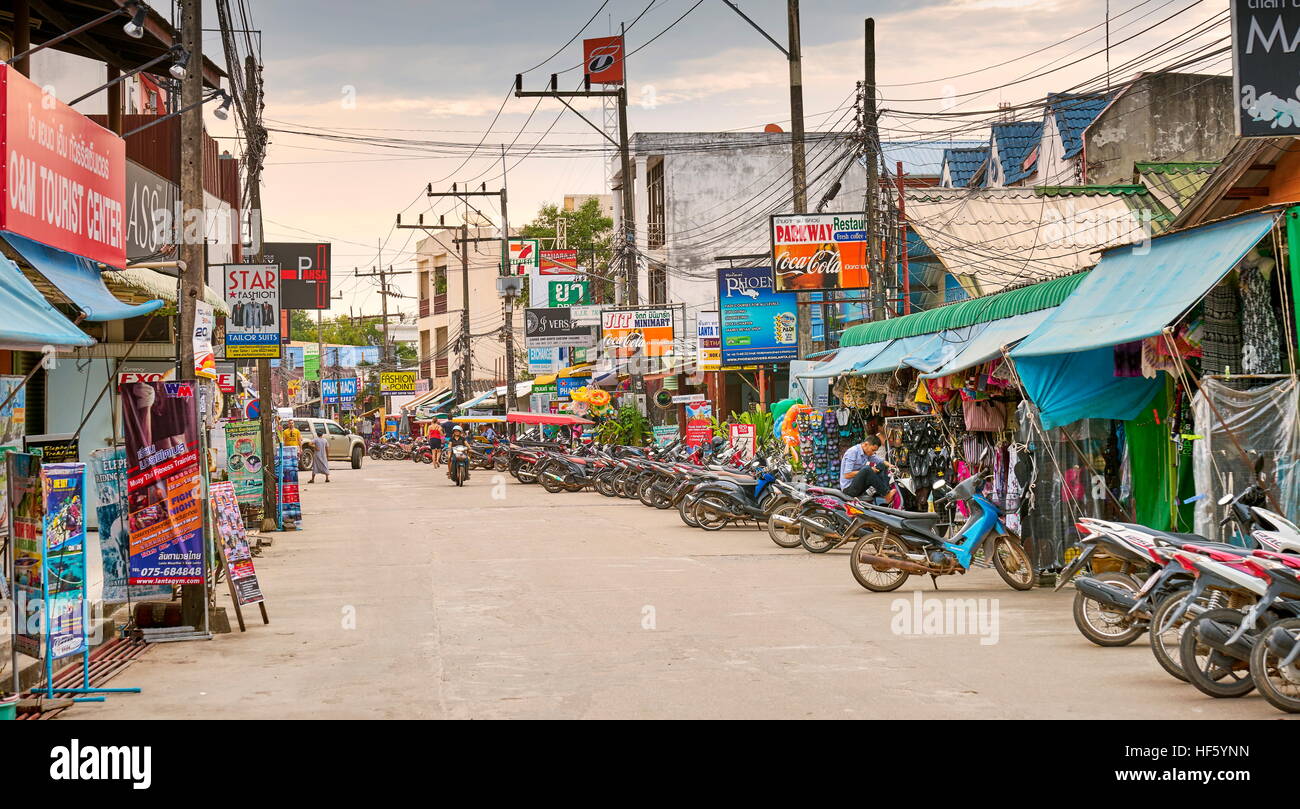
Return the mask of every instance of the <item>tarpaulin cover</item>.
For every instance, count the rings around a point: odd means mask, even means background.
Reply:
[[[119,300],[106,288],[95,263],[81,257],[11,233],[5,233],[4,238],[16,251],[65,296],[84,312],[86,321],[99,322],[131,318],[146,315],[162,307],[164,301],[156,300],[136,305],[128,304]]]
[[[1125,422],[1125,435],[1130,465],[1135,522],[1159,530],[1174,530],[1173,505],[1176,482],[1174,470],[1175,445],[1170,439],[1169,423],[1171,399],[1168,383],[1158,389],[1155,396],[1133,420]]]
[[[1091,350],[1054,356],[1015,358],[1016,370],[1031,400],[1037,406],[1043,426],[1050,429],[1082,418],[1132,420],[1151,400],[1163,382],[1162,378],[1118,378],[1114,376],[1114,351],[1110,346]]]
[[[1273,212],[1250,215],[1191,229],[1106,252],[1096,267],[1038,328],[1011,353],[1014,358],[1066,354],[1120,344],[1157,335],[1190,308],[1247,254],[1272,227],[1279,214]]]
[[[1002,347],[1016,343],[1034,330],[1052,313],[1052,308],[997,320],[986,324],[982,330],[974,334],[963,344],[953,346],[956,350],[955,356],[931,372],[922,374],[922,378],[935,378],[949,375],[990,361],[1002,355]]]
[[[853,375],[866,375],[880,373],[892,373],[900,367],[908,364],[904,360],[929,354],[937,347],[940,341],[938,334],[923,334],[894,340],[885,349],[869,360],[854,367],[852,371]]]
[[[857,365],[870,361],[888,347],[891,341],[885,341],[859,346],[842,347],[833,358],[810,371],[799,375],[799,378],[812,379],[833,378],[852,371]]]
[[[38,350],[45,346],[88,346],[94,344],[94,339],[80,330],[50,304],[22,273],[18,266],[4,256],[0,256],[0,300],[4,300],[3,315],[0,319],[0,348]]]
[[[950,362],[991,324],[982,323],[938,332],[925,349],[918,349],[910,356],[904,358],[904,363],[924,373],[932,372]]]
[[[1280,504],[1283,515],[1294,522],[1300,520],[1300,431],[1297,423],[1300,418],[1300,387],[1293,378],[1246,390],[1237,390],[1219,379],[1205,378],[1193,402],[1197,438],[1194,444],[1194,470],[1197,493],[1204,496],[1196,503],[1195,522],[1196,532],[1214,540],[1230,538],[1220,536],[1219,522],[1225,514],[1216,502],[1227,493],[1240,494],[1254,479],[1253,463],[1255,455],[1264,459],[1263,475],[1266,484]]]

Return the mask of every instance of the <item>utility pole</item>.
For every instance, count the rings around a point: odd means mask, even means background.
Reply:
[[[412,274],[412,271],[395,271],[390,267],[385,271],[381,265],[377,268],[373,268],[371,273],[363,274],[354,272],[354,277],[363,278],[377,277],[380,282],[380,291],[382,311],[382,343],[379,367],[381,371],[396,364],[389,361],[389,327],[388,296],[393,295],[400,295],[400,293],[389,291],[387,283],[388,276]],[[386,415],[391,402],[391,394],[385,394],[381,392]]]
[[[203,73],[201,0],[184,0],[181,4],[181,43],[190,55],[192,67],[181,81],[180,107],[188,111],[181,114],[180,175],[180,191],[182,207],[187,219],[190,212],[197,212],[201,216],[204,210],[203,185],[203,122],[202,113]],[[201,235],[196,239],[185,238],[187,229],[177,223],[181,234],[180,255],[182,259],[179,282],[178,321],[181,350],[178,354],[178,379],[195,381],[194,364],[187,348],[191,345],[196,315],[196,303],[204,286],[206,271],[206,243]],[[195,628],[206,627],[206,584],[182,585],[182,624]],[[203,549],[206,572],[207,538],[205,534]],[[206,492],[201,504],[205,512],[207,507]]]
[[[865,23],[865,74],[863,116],[864,150],[867,162],[866,210],[867,208],[869,278],[871,286],[871,320],[882,320],[886,318],[886,303],[885,274],[880,264],[881,238],[879,216],[879,165],[876,94],[874,18],[866,18]]]
[[[513,321],[514,295],[507,290],[503,296],[505,337],[506,393],[507,413],[517,410],[516,393]],[[505,146],[502,145],[502,188],[500,192],[500,202],[502,219],[501,234],[501,248],[502,246],[500,277],[509,277],[510,271],[508,258],[509,232],[507,200],[507,191],[508,187]]]

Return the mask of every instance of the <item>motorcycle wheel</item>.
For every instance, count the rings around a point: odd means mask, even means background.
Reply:
[[[495,470],[499,472],[505,472],[509,470],[510,463],[508,458],[503,454],[493,460],[493,465]]]
[[[892,557],[907,557],[907,548],[901,541],[885,532],[874,532],[863,536],[855,543],[850,556],[850,569],[855,580],[864,588],[874,592],[891,592],[902,586],[911,575],[908,571],[893,569],[881,569],[861,561],[862,553]]]
[[[521,483],[528,484],[536,483],[538,479],[537,471],[534,464],[530,462],[525,462],[519,466],[516,476]]]
[[[1221,621],[1238,625],[1244,616],[1240,611],[1228,609],[1214,609],[1201,614],[1189,622],[1180,641],[1180,661],[1189,683],[1206,695],[1218,698],[1233,698],[1243,696],[1256,688],[1249,670],[1249,664],[1212,649],[1200,641],[1196,628],[1201,622]]]
[[[800,547],[800,539],[798,534],[787,533],[784,526],[777,524],[776,518],[780,517],[794,520],[799,510],[799,503],[787,503],[776,508],[769,516],[767,522],[767,530],[771,539],[777,546],[788,549]]]
[[[554,473],[553,468],[556,464],[548,464],[538,468],[536,478],[537,480],[548,493],[554,494],[560,492],[563,488],[563,484],[549,476]]]
[[[678,511],[681,519],[688,527],[697,528],[701,527],[695,519],[693,514],[695,501],[689,494],[681,500],[678,505]]]
[[[999,537],[995,542],[993,552],[993,565],[1003,580],[1015,590],[1024,591],[1032,589],[1035,577],[1033,565],[1019,540],[1008,537]]]
[[[1187,682],[1188,678],[1181,665],[1180,656],[1180,644],[1182,635],[1190,618],[1186,614],[1163,633],[1159,632],[1171,613],[1190,595],[1192,589],[1185,587],[1167,596],[1160,601],[1152,615],[1149,627],[1149,642],[1154,656],[1161,667],[1173,677],[1183,682]]]
[[[1076,591],[1073,606],[1073,615],[1076,626],[1082,635],[1094,644],[1104,647],[1117,647],[1129,645],[1138,639],[1146,629],[1144,622],[1137,622],[1123,610],[1105,605],[1087,596],[1081,591]],[[1103,572],[1092,576],[1095,580],[1116,585],[1136,594],[1140,588],[1130,576],[1115,572]],[[998,561],[995,554],[995,566]]]
[[[726,526],[730,520],[725,504],[721,497],[714,495],[706,495],[695,502],[693,509],[693,516],[699,528],[708,531],[717,531]]]
[[[1300,662],[1294,662],[1282,669],[1279,665],[1282,659],[1264,641],[1268,633],[1278,628],[1294,633],[1300,630],[1300,618],[1286,618],[1268,625],[1252,650],[1250,664],[1252,680],[1263,697],[1277,709],[1289,713],[1300,713]]]
[[[605,474],[600,474],[595,477],[593,481],[593,488],[601,495],[607,497],[613,497],[617,496],[613,488],[612,481],[609,475]]]
[[[654,507],[653,494],[652,489],[656,479],[652,476],[647,476],[640,481],[637,488],[637,497],[641,503],[647,507]]]
[[[826,529],[826,533],[818,533],[811,530],[805,525],[800,525],[800,544],[807,551],[813,553],[825,553],[834,548],[839,540],[825,536],[834,530],[823,522],[818,522],[822,527]]]

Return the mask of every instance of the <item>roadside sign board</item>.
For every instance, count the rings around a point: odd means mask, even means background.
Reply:
[[[225,338],[225,357],[230,358],[270,358],[277,359],[281,357],[279,267],[269,264],[222,264],[225,300],[231,311],[226,323]]]

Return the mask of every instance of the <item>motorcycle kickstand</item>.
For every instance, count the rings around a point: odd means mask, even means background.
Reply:
[[[937,582],[937,578],[938,578],[936,574],[931,574],[932,583],[934,588],[937,592],[939,589]]]

